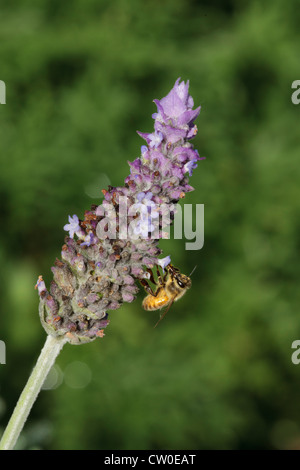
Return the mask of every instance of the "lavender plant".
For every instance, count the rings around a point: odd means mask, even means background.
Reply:
[[[154,100],[158,111],[152,116],[154,120],[154,132],[150,133],[137,132],[147,143],[141,147],[141,156],[129,163],[130,171],[122,187],[109,187],[103,190],[104,199],[101,205],[94,205],[85,213],[82,221],[77,215],[69,216],[69,223],[64,226],[64,230],[68,232],[61,253],[61,260],[57,259],[52,269],[53,279],[48,290],[43,279],[40,275],[36,285],[40,299],[39,310],[41,322],[48,336],[44,347],[30,378],[20,398],[0,443],[0,449],[11,449],[15,444],[43,382],[61,349],[65,343],[78,344],[89,342],[104,336],[104,330],[109,323],[108,312],[118,309],[125,302],[134,302],[138,289],[136,281],[147,278],[147,269],[159,264],[163,269],[170,261],[170,256],[160,259],[159,239],[164,237],[164,226],[172,223],[172,216],[166,218],[164,213],[174,214],[176,203],[194,188],[187,183],[200,158],[190,141],[197,134],[197,126],[193,123],[200,111],[200,106],[195,109],[193,99],[189,94],[189,82],[185,83],[178,79],[168,95],[160,100]]]

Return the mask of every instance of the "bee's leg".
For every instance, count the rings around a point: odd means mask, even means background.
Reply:
[[[161,315],[159,319],[155,325],[154,328],[159,324],[159,323],[165,316],[172,305],[175,299],[175,297],[173,297],[173,298],[166,309]]]
[[[158,290],[156,290],[154,291],[151,286],[150,286],[146,280],[142,279],[143,280],[139,280],[140,283],[144,288],[147,293],[155,297],[157,296]]]
[[[148,280],[156,286],[155,292],[144,278],[142,281],[141,279],[140,282],[148,293],[150,293],[155,296],[157,295],[158,288],[163,284],[163,280],[160,272],[158,266],[157,267],[157,272],[156,270],[157,280],[155,280],[153,271],[149,268],[147,269],[148,275],[149,275]]]
[[[149,280],[154,284],[156,284],[156,280],[155,282],[154,276],[152,270],[148,268],[147,271],[149,275]]]
[[[171,263],[168,267],[168,271],[170,274],[172,278],[173,279],[174,279],[175,273],[179,272],[179,269],[174,267]]]
[[[166,270],[166,272],[164,276],[162,278],[161,273],[158,266],[156,266],[157,282],[159,285],[163,285],[164,282],[162,281],[166,280],[167,274],[168,274]]]

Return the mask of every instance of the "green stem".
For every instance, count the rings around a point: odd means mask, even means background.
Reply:
[[[65,338],[55,337],[49,335],[46,340],[45,344],[37,361],[36,365],[33,370],[24,389],[21,394],[10,420],[5,430],[0,443],[0,450],[12,450],[21,432],[32,407],[48,374],[49,371],[54,363],[56,358],[66,341]]]

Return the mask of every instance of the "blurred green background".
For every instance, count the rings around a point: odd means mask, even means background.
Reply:
[[[166,240],[161,244],[165,255],[171,254],[173,262],[187,275],[197,263],[192,289],[170,312],[156,330],[152,329],[159,315],[141,310],[142,291],[137,301],[111,313],[105,338],[80,347],[66,345],[57,361],[57,365],[33,409],[17,446],[21,449],[300,449],[300,367],[291,363],[292,341],[300,338],[299,291],[300,207],[299,123],[300,106],[291,104],[291,83],[300,77],[299,50],[299,1],[276,0],[269,2],[226,0],[201,1],[191,0],[141,1],[61,0],[21,0],[10,3],[1,1],[0,56],[0,77],[7,85],[6,105],[0,105],[0,195],[1,207],[0,256],[0,339],[6,342],[7,364],[0,366],[0,426],[4,428],[46,338],[38,317],[38,296],[34,288],[38,275],[42,274],[48,286],[52,278],[50,268],[60,253],[65,233],[62,229],[70,213],[81,217],[89,205],[102,202],[100,190],[109,184],[120,185],[129,172],[127,161],[138,157],[143,141],[135,131],[152,132],[153,99],[165,97],[178,77],[190,81],[190,92],[197,106],[202,104],[194,145],[207,160],[200,162],[190,182],[196,188],[184,202],[205,204],[205,244],[201,251],[184,251],[184,240]]]

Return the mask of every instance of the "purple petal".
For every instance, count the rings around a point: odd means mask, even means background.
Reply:
[[[69,220],[69,224],[67,224],[64,226],[64,230],[69,232],[69,236],[72,238],[74,237],[74,233],[80,231],[79,220],[77,215],[73,215],[73,217],[69,216],[68,218]]]
[[[169,265],[171,262],[171,258],[169,254],[167,257],[166,255],[166,257],[162,259],[158,259],[158,265],[162,267],[163,270],[163,272],[167,265]]]

